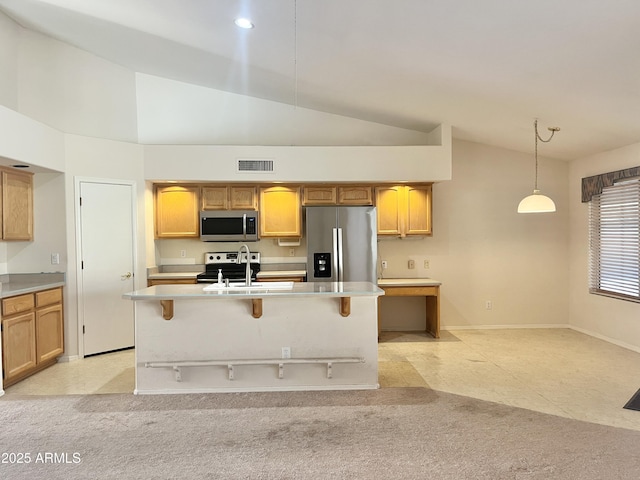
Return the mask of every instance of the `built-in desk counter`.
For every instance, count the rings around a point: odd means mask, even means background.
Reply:
[[[384,290],[386,296],[400,296],[425,297],[426,301],[426,331],[436,338],[440,338],[440,310],[439,293],[441,282],[428,278],[394,278],[392,279],[378,279],[378,286]],[[380,318],[378,316],[378,334],[380,334],[381,328]]]

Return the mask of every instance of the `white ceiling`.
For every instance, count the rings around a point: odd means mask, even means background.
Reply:
[[[549,125],[562,127],[551,143],[540,145],[540,155],[564,159],[578,158],[640,141],[640,1],[634,0],[215,0],[0,0],[0,9],[23,26],[41,32],[136,71],[233,92],[415,130],[428,131],[440,123],[452,124],[454,137],[531,153],[534,145],[533,120],[538,117],[542,136],[546,138]],[[241,31],[232,22],[240,13],[251,17],[256,26],[251,30]]]

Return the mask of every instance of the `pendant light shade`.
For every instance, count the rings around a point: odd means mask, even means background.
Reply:
[[[541,194],[539,190],[535,189],[533,194],[526,197],[519,203],[517,211],[519,213],[542,213],[555,212],[556,208],[555,204],[551,198]]]
[[[535,178],[533,194],[526,197],[519,203],[517,210],[518,213],[547,213],[556,211],[556,206],[552,199],[546,196],[541,194],[538,188],[538,140],[546,143],[550,141],[555,133],[560,130],[558,127],[549,127],[548,130],[552,132],[548,139],[543,139],[539,136],[536,119],[534,123],[535,139],[535,150],[534,154],[535,162]]]

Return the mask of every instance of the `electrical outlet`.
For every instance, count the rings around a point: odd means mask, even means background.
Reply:
[[[492,310],[492,302],[491,300],[487,300],[485,304],[485,306],[486,310]]]
[[[290,257],[294,257],[295,255],[295,248],[290,248],[289,251],[289,255]]]
[[[282,347],[282,358],[285,359],[290,359],[291,357],[291,348],[287,346],[288,347]]]
[[[424,270],[425,269],[429,269],[430,267],[430,263],[428,259],[425,259],[423,263]]]
[[[180,250],[180,257],[185,258],[186,256],[186,250]]]
[[[411,259],[409,260],[408,261],[408,269],[415,269],[415,260]]]
[[[53,265],[57,265],[60,263],[59,254],[60,253],[52,253],[51,256],[51,264]]]
[[[388,262],[385,260],[384,259],[381,263],[382,269],[387,269],[388,265]]]

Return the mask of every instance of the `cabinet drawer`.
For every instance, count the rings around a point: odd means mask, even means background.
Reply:
[[[7,316],[26,311],[33,309],[35,305],[34,300],[34,294],[26,294],[13,297],[6,298],[2,300],[2,315]]]
[[[40,307],[53,304],[62,303],[62,292],[61,288],[56,288],[54,289],[48,290],[36,293],[36,306]]]

